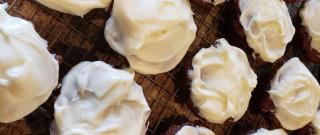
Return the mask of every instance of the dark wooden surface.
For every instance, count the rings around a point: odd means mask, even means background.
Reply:
[[[228,39],[231,44],[246,50],[246,46],[242,44],[245,40],[231,37],[228,25],[223,25],[230,17],[228,4],[224,4],[211,9],[199,7],[192,3],[192,7],[195,14],[195,21],[198,27],[197,37],[182,62],[173,70],[167,73],[156,75],[146,75],[136,74],[135,79],[143,88],[147,100],[152,111],[149,120],[149,128],[146,134],[150,135],[163,134],[171,124],[184,123],[196,123],[202,126],[205,126],[211,129],[218,135],[241,135],[261,127],[268,128],[274,128],[278,126],[270,114],[264,113],[256,110],[258,103],[251,103],[245,115],[239,121],[232,123],[220,124],[211,124],[199,118],[191,112],[186,103],[179,102],[176,100],[189,98],[190,97],[180,96],[184,91],[180,85],[181,76],[178,75],[185,70],[185,66],[200,49],[204,47],[208,47],[218,38],[224,37]],[[104,38],[103,34],[105,23],[110,14],[105,10],[101,9],[92,11],[83,18],[60,13],[45,7],[37,3],[33,0],[0,0],[1,3],[9,1],[10,7],[8,11],[11,15],[20,17],[32,21],[40,35],[48,41],[49,48],[50,52],[57,54],[60,62],[60,79],[75,65],[82,61],[90,61],[101,60],[120,68],[129,67],[126,59],[112,50],[108,45]],[[8,124],[0,124],[0,135],[48,135],[51,121],[53,120],[53,105],[56,98],[59,94],[59,88],[57,88],[47,102],[22,120]],[[269,68],[276,65],[270,64],[255,69],[258,75],[266,76],[272,73]],[[296,47],[289,47],[287,57],[299,56],[303,60],[303,56],[299,50],[299,45],[291,45]],[[319,79],[318,74],[318,65],[309,62],[305,62],[310,70],[312,70],[315,76]],[[290,11],[293,17],[293,19],[298,8],[301,4],[290,4]],[[259,81],[260,88],[264,88],[270,84],[262,78]]]

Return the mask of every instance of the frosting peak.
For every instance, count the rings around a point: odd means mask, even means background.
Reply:
[[[240,119],[246,111],[251,97],[251,93],[257,84],[257,76],[251,68],[246,55],[241,49],[232,46],[224,39],[218,39],[216,45],[206,49],[202,49],[197,53],[193,59],[192,64],[193,69],[189,71],[189,76],[192,81],[191,92],[191,98],[194,104],[199,109],[199,115],[213,123],[223,123],[227,118],[232,118],[236,121]]]
[[[61,12],[68,13],[73,15],[82,16],[89,12],[91,10],[97,8],[108,8],[111,2],[111,0],[35,0],[42,4],[50,8]]]
[[[128,71],[115,69],[101,61],[95,62],[83,62],[74,67],[65,77],[62,83],[61,94],[58,98],[54,106],[55,110],[55,123],[56,129],[53,134],[65,135],[66,134],[83,134],[98,135],[105,134],[128,135],[144,135],[147,129],[145,125],[150,113],[150,109],[143,94],[141,86],[134,82],[134,73]]]
[[[271,89],[269,93],[276,107],[276,112],[275,114],[278,119],[283,127],[289,130],[293,130],[301,128],[306,125],[313,120],[318,108],[320,99],[320,87],[317,81],[314,77],[301,61],[297,58],[292,58],[283,65],[277,72],[271,84]]]
[[[255,53],[259,54],[262,59],[267,62],[274,62],[278,59],[284,55],[286,48],[287,44],[291,41],[295,33],[295,29],[292,23],[288,10],[284,1],[282,0],[239,0],[239,6],[241,10],[240,23],[242,24],[245,33],[247,37],[247,41],[249,45],[255,52]]]
[[[113,49],[127,58],[132,68],[138,72],[146,74],[156,74],[166,72],[174,68],[182,59],[186,53],[189,47],[195,38],[197,29],[193,19],[193,13],[187,0],[116,0],[113,7],[112,16],[107,22],[105,32],[106,39]]]
[[[184,126],[174,135],[215,135],[214,132],[207,128],[198,126],[193,127],[191,126]]]
[[[33,24],[20,18],[10,16],[6,11],[7,4],[0,4],[0,122],[9,123],[20,119],[29,114],[46,101],[58,83],[59,66],[53,55],[50,54],[47,49],[47,41],[41,38],[35,30]]]
[[[269,130],[262,128],[258,130],[257,131],[257,132],[250,135],[287,135],[287,133],[282,129]]]

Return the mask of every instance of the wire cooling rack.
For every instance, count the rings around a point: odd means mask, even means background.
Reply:
[[[211,124],[195,116],[190,110],[187,104],[179,101],[185,101],[188,97],[180,95],[185,92],[179,81],[184,76],[178,75],[185,70],[185,65],[190,61],[197,51],[204,47],[209,47],[219,37],[225,37],[224,33],[221,33],[218,27],[219,21],[223,20],[221,13],[224,8],[224,4],[210,9],[201,8],[192,3],[192,8],[195,14],[194,18],[198,28],[197,37],[182,62],[173,70],[167,73],[156,75],[146,75],[136,74],[135,79],[143,88],[148,103],[152,111],[149,120],[149,127],[147,133],[149,135],[163,134],[168,127],[173,124],[177,124],[185,122],[194,123],[210,128],[218,135],[239,135],[247,133],[251,130],[255,130],[261,127],[270,128],[278,127],[269,115],[265,113],[250,111],[250,107],[244,116],[238,121],[234,123],[230,122],[223,124]],[[48,41],[48,48],[50,52],[57,54],[60,65],[60,81],[69,70],[75,65],[82,61],[90,61],[101,60],[116,67],[122,68],[129,67],[125,58],[113,51],[105,40],[103,34],[105,23],[110,16],[110,12],[102,9],[93,11],[82,18],[61,13],[55,11],[47,8],[39,4],[33,0],[0,0],[1,3],[8,2],[10,6],[8,10],[9,14],[29,20],[33,22],[38,33]],[[59,94],[59,88],[57,88],[47,102],[25,118],[16,122],[8,124],[0,124],[0,135],[49,135],[50,124],[53,119],[53,105],[56,98]]]

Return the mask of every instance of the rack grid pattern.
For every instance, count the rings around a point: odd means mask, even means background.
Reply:
[[[152,111],[149,120],[149,127],[147,133],[149,135],[155,135],[163,133],[174,121],[178,121],[182,117],[186,117],[188,122],[195,123],[208,127],[214,131],[218,135],[237,134],[254,130],[260,127],[272,127],[272,123],[268,122],[266,116],[262,114],[249,111],[238,121],[234,123],[218,124],[211,124],[199,118],[192,113],[186,104],[177,102],[177,100],[189,98],[178,96],[184,90],[176,83],[182,78],[178,75],[186,69],[186,63],[190,62],[197,51],[204,47],[209,47],[218,37],[223,37],[223,33],[219,32],[218,23],[222,18],[220,14],[224,6],[215,7],[210,10],[199,7],[192,3],[192,8],[195,13],[195,21],[198,27],[197,37],[182,62],[173,70],[167,73],[156,75],[148,75],[136,74],[135,79],[143,88],[147,100]],[[47,8],[39,4],[33,0],[0,0],[0,3],[8,2],[10,6],[8,9],[9,14],[29,20],[33,22],[38,33],[48,41],[48,47],[49,51],[56,54],[60,64],[60,81],[68,71],[75,65],[82,61],[90,61],[101,60],[120,68],[127,68],[128,64],[125,58],[113,51],[105,40],[103,35],[105,23],[110,15],[110,11],[99,9],[91,12],[82,18],[61,13]],[[53,105],[56,98],[59,94],[59,88],[57,88],[47,102],[31,114],[24,119],[10,124],[0,124],[0,135],[49,135],[50,124],[53,119]]]

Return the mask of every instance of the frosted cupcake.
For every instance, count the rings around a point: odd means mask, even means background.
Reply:
[[[95,62],[83,62],[75,66],[64,78],[62,83],[61,94],[57,99],[54,106],[55,111],[54,115],[55,117],[53,129],[51,134],[68,134],[72,135],[77,134],[99,135],[106,134],[129,135],[144,135],[147,130],[146,122],[150,113],[150,109],[144,96],[142,88],[134,80],[134,73],[130,71],[114,69],[109,65],[100,61]]]
[[[0,122],[7,123],[21,119],[33,111],[47,100],[58,83],[59,69],[58,61],[54,57],[47,49],[47,41],[40,37],[36,31],[32,23],[23,19],[11,16],[6,12],[7,4],[0,4]]]
[[[188,0],[176,0],[172,1],[162,0],[115,0],[113,8],[112,15],[106,24],[105,37],[112,49],[126,57],[131,67],[137,72],[145,74],[157,74],[166,72],[176,67],[178,63],[182,60],[188,49],[196,37],[196,32],[197,28],[193,19],[193,13]]]
[[[296,130],[301,128],[305,126],[312,121],[316,114],[320,99],[320,87],[317,81],[311,73],[305,66],[298,58],[292,58],[283,65],[277,72],[272,81],[271,85],[271,89],[269,93],[275,107],[275,115],[281,124],[282,127],[289,130]]]
[[[287,45],[292,39],[295,33],[295,29],[292,23],[286,4],[283,0],[239,0],[238,4],[241,14],[239,20],[246,38],[248,44],[253,50],[256,56],[262,59],[263,61],[273,63],[284,55]]]
[[[224,39],[219,39],[214,46],[200,50],[194,57],[192,63],[192,69],[189,70],[188,75],[191,82],[190,91],[191,91],[190,96],[198,115],[203,118],[212,123],[224,123],[228,119],[233,119],[233,122],[239,120],[247,110],[251,94],[257,83],[257,76],[251,68],[246,55],[241,49],[232,46]]]

